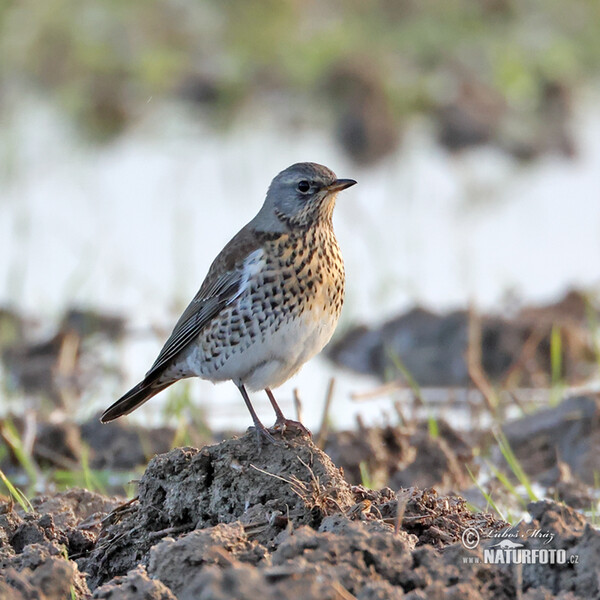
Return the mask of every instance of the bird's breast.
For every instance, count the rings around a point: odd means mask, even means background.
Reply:
[[[230,379],[242,381],[252,389],[277,386],[297,372],[304,363],[320,351],[331,338],[342,308],[344,293],[344,269],[340,251],[333,236],[306,233],[304,236],[283,236],[264,247],[259,268],[251,273],[243,291],[202,336],[200,352],[203,360],[194,359],[205,377],[215,380]]]
[[[309,311],[316,318],[323,314],[339,314],[343,303],[345,283],[344,265],[340,249],[332,229],[324,227],[287,235],[273,244],[272,250],[268,254],[264,272],[268,276],[262,278],[267,286],[273,278],[277,283],[283,300],[281,307],[283,311],[291,307],[291,313]]]

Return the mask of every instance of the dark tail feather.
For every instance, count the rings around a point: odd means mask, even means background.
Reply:
[[[131,412],[174,382],[172,381],[161,383],[154,381],[142,381],[123,396],[107,409],[105,411],[99,420],[103,423],[107,423],[121,416],[131,413]]]

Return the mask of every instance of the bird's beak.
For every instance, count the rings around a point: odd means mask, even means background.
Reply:
[[[325,188],[329,193],[335,193],[348,188],[356,184],[357,181],[350,179],[337,179],[331,184]]]

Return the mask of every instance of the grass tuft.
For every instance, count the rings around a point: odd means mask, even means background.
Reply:
[[[38,481],[39,473],[37,466],[27,451],[19,433],[13,422],[9,419],[5,419],[0,426],[0,434],[13,453],[19,463],[28,476],[30,488],[35,488]]]
[[[493,434],[499,446],[499,448],[509,467],[516,478],[524,488],[530,501],[538,501],[539,499],[533,490],[531,482],[528,476],[527,476],[513,452],[504,433],[498,428],[493,428]],[[515,489],[513,493],[517,493]]]
[[[488,507],[497,513],[501,519],[506,520],[505,516],[493,500],[490,494],[486,492],[473,473],[468,465],[469,464],[465,464],[466,469],[473,482],[476,486],[486,501],[486,511]]]
[[[400,373],[411,389],[418,402],[426,409],[427,413],[428,428],[429,434],[432,439],[437,439],[439,436],[439,427],[435,415],[429,410],[420,386],[404,364],[397,352],[388,347],[386,350],[388,355],[394,366]]]
[[[359,463],[359,467],[361,478],[361,483],[365,488],[369,489],[373,489],[373,480],[370,473],[369,468],[366,461],[362,461]]]
[[[10,495],[21,507],[26,513],[33,512],[33,507],[30,502],[26,496],[20,489],[13,485],[11,481],[6,476],[0,468],[0,479],[8,491]]]

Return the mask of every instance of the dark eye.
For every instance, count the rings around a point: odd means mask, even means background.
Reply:
[[[301,193],[305,193],[309,191],[311,186],[309,182],[305,180],[303,180],[298,183],[297,188]]]

